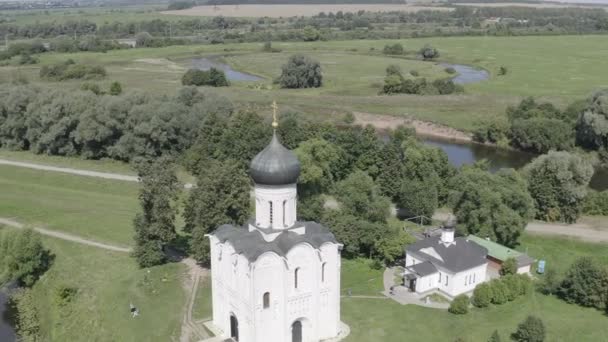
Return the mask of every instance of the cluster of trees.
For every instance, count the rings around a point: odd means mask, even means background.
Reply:
[[[208,70],[190,69],[182,76],[182,85],[187,86],[207,86],[220,87],[229,86],[229,82],[223,70],[212,67]]]
[[[321,87],[323,82],[323,77],[320,63],[316,60],[304,55],[297,54],[290,57],[285,65],[282,66],[282,72],[277,81],[282,88],[314,88]]]
[[[171,1],[167,7],[168,10],[179,10],[188,9],[193,7],[197,5],[198,4],[194,1],[183,0],[179,1]]]
[[[463,87],[454,83],[451,79],[438,79],[431,82],[427,81],[426,78],[420,78],[418,77],[413,79],[404,77],[399,66],[395,65],[389,65],[386,70],[386,75],[383,86],[382,93],[387,94],[406,94],[429,95],[443,95],[457,93],[463,91]]]
[[[548,270],[542,282],[539,286],[540,291],[546,294],[553,294],[569,303],[587,307],[591,307],[608,312],[608,271],[605,266],[601,264],[595,259],[588,257],[581,257],[572,264],[563,276],[561,277],[552,270]]]
[[[507,302],[512,301],[526,294],[530,291],[532,282],[530,278],[524,274],[509,274],[478,285],[475,289],[471,298],[471,302],[475,307],[482,308],[488,307],[490,304],[501,305]]]
[[[42,79],[54,81],[61,81],[73,79],[97,79],[105,77],[108,74],[103,66],[83,64],[78,64],[71,59],[66,60],[66,61],[51,65],[44,65],[40,70],[39,74]]]
[[[584,200],[582,207],[582,212],[589,215],[597,215],[608,216],[608,191],[604,191],[600,192],[599,191],[589,190]]]
[[[515,148],[536,153],[545,153],[551,150],[571,150],[576,146],[591,150],[605,151],[608,146],[608,130],[604,123],[608,116],[608,90],[603,90],[595,93],[586,100],[575,101],[562,111],[550,103],[539,103],[532,98],[523,99],[518,106],[507,108],[507,122],[496,121],[484,123],[475,131],[473,136],[476,141],[503,144],[508,143]]]
[[[78,155],[90,159],[110,158],[129,161],[137,157],[155,158],[164,155],[177,155],[190,147],[195,139],[202,121],[210,113],[227,115],[233,112],[233,105],[229,100],[208,90],[198,90],[193,87],[182,88],[175,97],[154,97],[140,91],[130,91],[118,96],[96,95],[90,91],[72,91],[61,89],[50,89],[38,86],[27,85],[23,86],[10,86],[0,89],[0,147],[16,150],[25,150],[52,155]]]
[[[394,43],[396,44],[389,44],[385,45],[383,49],[383,53],[387,55],[400,55],[404,54],[405,49],[404,51],[403,45],[399,43]]]

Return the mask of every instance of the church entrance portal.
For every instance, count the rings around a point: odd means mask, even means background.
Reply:
[[[230,319],[230,336],[233,340],[238,342],[239,341],[238,326],[238,321],[235,315],[231,314]]]
[[[298,320],[299,321],[295,321],[292,325],[292,342],[302,342],[302,322]]]

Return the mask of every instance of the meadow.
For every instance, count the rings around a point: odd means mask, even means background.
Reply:
[[[584,98],[597,89],[608,86],[608,37],[596,35],[590,36],[466,37],[389,40],[378,40],[272,43],[281,53],[261,53],[262,44],[256,43],[181,46],[110,51],[103,53],[77,53],[69,54],[49,53],[40,55],[42,65],[54,63],[70,58],[83,63],[105,65],[109,76],[99,84],[107,87],[111,81],[121,81],[125,90],[142,89],[159,94],[174,94],[181,85],[181,77],[187,68],[191,67],[191,58],[204,56],[223,59],[235,69],[266,77],[262,82],[233,82],[232,87],[215,89],[218,93],[227,96],[240,106],[254,109],[269,114],[268,103],[275,99],[280,103],[283,111],[299,111],[324,120],[340,120],[346,112],[360,112],[401,116],[443,124],[465,131],[471,131],[479,121],[504,116],[505,107],[519,102],[523,97],[532,96],[564,106],[576,99]],[[428,78],[449,77],[436,62],[444,62],[472,65],[487,70],[491,75],[489,80],[466,85],[464,94],[436,96],[403,95],[379,96],[386,67],[391,64],[400,64],[405,73],[415,69]],[[325,85],[318,89],[290,90],[277,88],[272,81],[279,73],[280,67],[293,53],[301,53],[319,59],[325,74]],[[17,74],[22,74],[33,82],[39,82],[38,67],[0,67],[0,80],[7,82]],[[431,44],[440,50],[441,57],[435,62],[423,62],[414,53],[425,44]],[[402,57],[383,56],[381,52],[385,44],[402,43],[408,53]],[[81,81],[61,82],[62,87],[80,87]],[[502,65],[509,69],[506,75],[498,77],[497,72]],[[55,82],[41,82],[49,86],[58,86]]]

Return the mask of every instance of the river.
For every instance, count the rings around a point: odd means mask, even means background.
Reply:
[[[440,148],[446,153],[451,164],[457,167],[467,164],[471,164],[479,160],[486,159],[490,164],[490,171],[494,172],[502,168],[511,168],[520,169],[532,160],[536,155],[520,151],[501,149],[496,147],[478,144],[458,142],[425,136],[421,138],[426,144]],[[598,169],[592,178],[590,183],[590,187],[595,190],[602,191],[608,189],[608,170],[604,169]]]
[[[193,68],[206,71],[212,67],[224,71],[228,80],[233,81],[260,81],[264,79],[261,77],[246,73],[237,71],[233,69],[228,64],[222,63],[212,58],[194,58],[191,62]]]
[[[16,337],[9,315],[7,304],[8,297],[7,297],[6,293],[0,290],[0,342],[12,342],[16,341]]]

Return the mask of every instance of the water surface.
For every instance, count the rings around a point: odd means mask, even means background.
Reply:
[[[264,79],[261,77],[242,72],[237,71],[231,68],[228,64],[220,62],[211,58],[195,58],[191,60],[192,68],[206,71],[213,67],[220,70],[224,71],[228,80],[233,81],[260,81]]]
[[[12,325],[10,317],[10,313],[8,312],[7,303],[8,297],[4,291],[0,289],[0,342],[12,342],[16,341],[16,338],[13,326]]]
[[[462,84],[460,85],[475,83],[487,80],[490,78],[489,72],[483,69],[478,69],[474,67],[466,65],[454,64],[444,63],[439,64],[444,67],[451,67],[455,69],[458,74],[451,79],[457,84]]]

